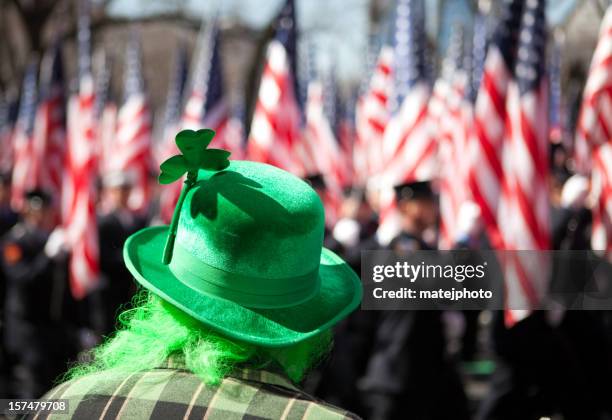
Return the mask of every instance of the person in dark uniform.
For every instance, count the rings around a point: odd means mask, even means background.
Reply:
[[[509,329],[503,323],[503,311],[495,312],[492,331],[492,343],[496,358],[496,369],[492,378],[493,387],[482,403],[476,418],[482,420],[538,419],[560,414],[564,420],[578,419],[582,420],[608,418],[610,407],[610,382],[609,345],[606,341],[601,311],[568,310],[564,311],[536,311]],[[561,257],[555,258],[551,280],[551,291],[577,292],[584,289],[587,280],[585,276],[584,258],[574,258],[579,254],[574,251],[589,248],[590,226],[590,211],[585,207],[589,186],[588,179],[579,175],[568,176],[567,172],[551,168],[551,205],[551,243]]]
[[[573,350],[580,364],[586,383],[585,392],[592,397],[592,405],[601,413],[605,412],[608,416],[612,415],[612,403],[609,396],[612,392],[612,385],[609,379],[612,372],[612,335],[610,325],[612,311],[566,311],[560,323],[559,328],[572,344]],[[590,180],[583,175],[575,174],[565,180],[560,191],[558,203],[553,209],[553,248],[565,251],[586,250],[591,248],[592,224],[592,213],[587,203],[590,190]],[[582,266],[586,263],[592,265],[593,261],[578,261],[574,258],[567,258],[568,262],[559,257],[553,276],[554,287],[570,290],[577,288],[585,289],[586,285],[583,279],[585,270]],[[589,251],[590,258],[595,261],[602,257]]]
[[[454,242],[453,249],[458,250],[469,250],[490,249],[486,236],[480,210],[478,206],[472,201],[465,201],[459,209],[457,220],[457,233]],[[481,313],[479,310],[472,309],[462,311],[465,327],[461,339],[460,360],[464,362],[463,367],[472,370],[479,365],[475,363],[478,352],[478,342],[479,324],[478,319]],[[479,258],[476,254],[468,257],[473,265],[480,264]]]
[[[5,173],[0,173],[0,237],[4,236],[17,222],[18,216],[13,210],[10,205],[10,175]],[[9,385],[8,381],[10,377],[10,368],[6,356],[6,351],[2,343],[0,346],[0,395],[5,396]],[[0,336],[2,333],[5,322],[5,312],[4,307],[6,282],[2,270],[0,270]]]
[[[146,218],[136,214],[128,208],[128,203],[133,183],[128,172],[109,172],[103,179],[103,188],[102,192],[103,202],[103,208],[98,217],[99,240],[100,246],[100,263],[102,278],[102,286],[99,292],[90,298],[94,300],[99,299],[96,305],[102,304],[102,321],[97,320],[93,323],[102,335],[107,335],[115,329],[115,321],[117,312],[121,306],[129,303],[136,290],[135,284],[130,274],[123,263],[123,244],[130,235],[146,226]]]
[[[321,379],[315,392],[318,397],[343,407],[359,415],[366,415],[356,383],[364,374],[371,351],[376,331],[379,311],[369,311],[357,310],[350,315],[335,328],[334,348],[327,363],[321,370]],[[344,192],[343,202],[341,207],[340,218],[326,239],[325,246],[341,256],[355,272],[361,273],[361,252],[380,249],[376,238],[377,218],[362,189],[355,188]]]
[[[309,184],[316,192],[319,197],[326,208],[326,212],[329,213],[331,209],[327,208],[330,196],[329,190],[322,174],[320,173],[314,173],[303,178],[305,182]],[[324,235],[324,246],[330,249],[334,247],[334,242],[332,238],[328,220],[326,220]],[[326,213],[326,218],[328,215]]]
[[[5,325],[3,340],[12,369],[14,380],[14,386],[10,393],[15,397],[24,398],[38,398],[66,368],[68,361],[75,358],[77,349],[76,328],[74,324],[74,303],[71,299],[67,285],[67,272],[65,259],[51,257],[47,249],[49,238],[55,222],[55,213],[50,205],[50,196],[43,191],[35,190],[27,193],[20,221],[2,238],[2,271],[6,279],[5,314]]]
[[[0,236],[4,235],[10,229],[18,222],[18,215],[13,210],[10,205],[10,200],[11,182],[10,175],[2,173],[0,173]]]
[[[360,188],[354,188],[346,191],[344,195],[340,213],[340,218],[330,233],[326,246],[336,252],[342,255],[354,271],[360,272],[361,268],[361,251],[366,250],[376,250],[380,247],[376,237],[376,232],[378,228],[377,216],[372,207],[368,201],[364,190]]]
[[[370,410],[365,417],[371,419],[395,419],[406,418],[427,420],[434,419],[469,419],[466,400],[460,379],[447,358],[442,320],[440,311],[383,311],[378,327],[373,350],[366,373],[360,383],[363,398]],[[400,254],[421,250],[432,250],[431,246],[424,240],[424,235],[436,225],[438,211],[435,196],[429,181],[398,185],[395,189],[397,204],[402,220],[401,233],[390,242],[390,249]]]

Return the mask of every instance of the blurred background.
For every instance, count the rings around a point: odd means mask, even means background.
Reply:
[[[190,58],[202,20],[220,19],[222,37],[220,49],[225,78],[224,85],[234,102],[244,95],[253,71],[263,59],[263,47],[270,36],[270,26],[283,1],[153,1],[128,2],[116,1],[91,1],[92,51],[93,56],[105,55],[111,63],[111,93],[118,101],[122,96],[125,46],[131,32],[136,26],[142,40],[143,75],[146,82],[149,102],[156,115],[162,113],[172,72],[172,54],[183,45]],[[359,87],[371,69],[377,48],[390,37],[395,2],[391,0],[327,2],[315,0],[311,2],[297,2],[299,37],[297,54],[300,58],[302,67],[311,66],[322,72],[334,69],[345,96]],[[23,74],[32,56],[40,55],[61,40],[66,79],[75,82],[77,69],[76,58],[77,7],[75,1],[21,2],[4,1],[2,5],[2,55],[1,82],[9,101],[19,94]],[[571,70],[578,66],[585,74],[598,37],[599,25],[605,6],[604,2],[561,0],[547,4],[548,25],[563,40],[562,77],[564,82],[572,78]],[[480,14],[499,7],[496,1],[433,0],[426,2],[426,18],[427,43],[436,66],[440,65],[449,42],[453,25],[462,24],[469,33]],[[253,102],[253,92],[245,102]]]
[[[158,185],[159,164],[178,152],[173,137],[181,129],[213,128],[217,134],[211,145],[232,151],[232,159],[249,159],[276,165],[303,178],[317,190],[326,208],[325,245],[340,254],[359,273],[362,250],[390,249],[401,253],[419,249],[590,250],[604,262],[612,256],[612,14],[607,0],[167,0],[0,0],[0,201],[2,334],[0,392],[3,397],[40,397],[73,360],[89,358],[87,351],[115,330],[117,312],[128,307],[137,287],[123,265],[122,246],[127,237],[142,227],[169,222],[182,185]],[[335,351],[304,385],[308,391],[368,418],[559,418],[568,419],[611,418],[611,321],[608,312],[508,310],[502,312],[358,311],[337,328]],[[574,281],[570,269],[516,260],[508,294],[537,308],[553,282]]]

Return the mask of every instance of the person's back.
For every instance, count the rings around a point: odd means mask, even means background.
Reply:
[[[53,380],[66,369],[66,361],[76,356],[76,327],[70,318],[75,309],[75,303],[68,291],[65,264],[50,257],[45,250],[54,218],[50,205],[52,198],[43,190],[31,190],[24,195],[24,207],[21,212],[21,221],[2,237],[0,245],[0,264],[5,290],[2,326],[3,330],[3,344],[8,362],[8,370],[13,384],[9,391],[9,396],[23,398],[38,398],[53,384]]]
[[[68,399],[69,412],[63,415],[53,415],[52,418],[99,419],[107,418],[195,419],[207,418],[213,419],[251,418],[268,419],[341,419],[358,418],[352,414],[336,407],[326,404],[299,390],[292,382],[279,372],[242,368],[238,368],[224,378],[219,386],[206,386],[198,376],[187,370],[182,362],[170,359],[166,364],[154,369],[127,375],[110,372],[99,372],[66,382],[50,391],[44,399]]]
[[[332,340],[331,328],[351,313],[360,303],[362,291],[358,277],[343,260],[322,246],[325,216],[322,203],[312,188],[295,176],[272,166],[251,162],[227,161],[228,151],[206,149],[214,133],[209,130],[184,130],[177,135],[177,145],[184,154],[172,157],[161,166],[160,183],[176,181],[187,171],[187,177],[170,226],[156,226],[140,230],[127,239],[123,255],[127,268],[144,289],[134,299],[134,307],[118,316],[119,331],[91,352],[91,361],[74,366],[65,376],[67,381],[46,394],[46,399],[68,399],[70,411],[63,417],[81,419],[166,419],[209,418],[336,419],[356,416],[318,401],[295,387],[330,352]]]

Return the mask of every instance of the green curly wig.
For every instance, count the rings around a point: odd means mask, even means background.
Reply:
[[[67,373],[64,379],[74,379],[92,373],[105,371],[109,373],[126,374],[152,369],[160,366],[171,356],[176,356],[184,360],[186,368],[202,379],[207,385],[216,385],[237,366],[261,368],[272,365],[280,366],[291,380],[297,383],[328,353],[331,347],[331,335],[330,331],[289,347],[269,349],[225,338],[160,298],[145,290],[141,290],[134,299],[134,308],[125,311],[118,316],[118,332],[92,351],[92,361],[75,365]]]

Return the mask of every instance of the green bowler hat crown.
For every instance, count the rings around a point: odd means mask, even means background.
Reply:
[[[170,158],[161,165],[160,183],[167,184],[186,177],[170,226],[149,227],[134,234],[124,244],[124,258],[128,269],[143,286],[206,325],[229,337],[267,347],[282,347],[302,341],[333,326],[356,308],[361,300],[361,284],[357,276],[342,259],[322,246],[324,230],[324,210],[318,195],[307,183],[287,172],[269,165],[247,161],[228,161],[229,152],[219,149],[207,149],[214,135],[212,130],[205,129],[196,131],[186,130],[177,133],[176,142],[182,154]]]

